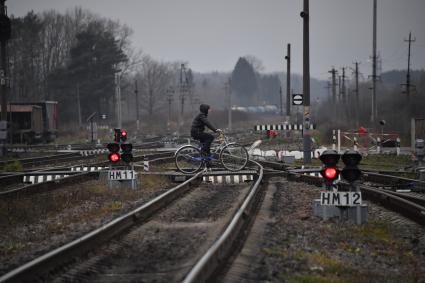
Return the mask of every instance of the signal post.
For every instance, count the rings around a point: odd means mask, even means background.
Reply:
[[[0,0],[0,92],[1,100],[0,102],[1,106],[0,129],[0,156],[6,156],[7,152],[5,145],[7,141],[8,131],[7,107],[8,103],[9,87],[8,67],[7,62],[8,62],[6,50],[8,41],[11,37],[11,23],[10,19],[7,15],[7,10],[5,4],[6,0]]]
[[[108,144],[107,147],[109,151],[108,158],[110,162],[109,169],[107,173],[108,184],[109,188],[121,187],[130,187],[133,189],[137,189],[137,175],[134,169],[133,160],[132,147],[132,143],[126,143],[127,137],[127,131],[116,128],[114,131],[114,142]]]
[[[324,180],[325,189],[321,191],[320,198],[313,201],[313,211],[314,215],[326,220],[330,218],[337,217],[342,221],[349,220],[357,224],[362,224],[367,222],[368,206],[362,203],[362,197],[360,189],[357,182],[361,176],[361,172],[358,166],[362,158],[359,152],[352,150],[347,150],[342,156],[335,150],[326,150],[320,157],[323,167],[320,173]],[[341,171],[337,165],[341,158],[345,166]],[[340,181],[340,176],[350,184],[348,186]]]

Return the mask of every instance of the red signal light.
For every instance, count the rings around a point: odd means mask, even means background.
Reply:
[[[117,153],[112,153],[110,154],[109,154],[108,158],[110,162],[115,163],[119,161],[120,159],[120,155]]]
[[[328,167],[327,169],[326,167],[322,173],[322,176],[327,179],[329,180],[333,180],[337,178],[338,176],[338,171],[337,169],[332,167]]]
[[[127,139],[127,131],[123,130],[121,130],[120,135],[120,141],[125,142]]]

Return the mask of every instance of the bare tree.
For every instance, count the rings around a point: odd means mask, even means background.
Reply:
[[[141,87],[141,91],[145,108],[150,117],[153,113],[159,110],[165,105],[165,100],[166,90],[172,80],[172,74],[168,64],[156,61],[149,56],[144,56],[142,60],[142,67],[138,77],[140,77]]]

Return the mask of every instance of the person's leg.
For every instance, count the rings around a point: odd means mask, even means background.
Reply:
[[[208,155],[210,155],[210,149],[213,139],[214,141],[214,136],[208,133],[202,133],[200,136],[200,140],[203,145],[203,152]]]
[[[202,142],[200,134],[196,132],[191,132],[191,137],[195,140],[199,141],[200,143],[201,149],[201,153],[203,149],[203,142]]]
[[[203,145],[202,148],[202,154],[204,155],[205,159],[205,164],[207,168],[211,168],[211,163],[209,157],[211,153],[210,152],[210,148],[211,144],[214,139],[214,137],[210,134],[206,133],[202,133],[200,136],[200,140]]]

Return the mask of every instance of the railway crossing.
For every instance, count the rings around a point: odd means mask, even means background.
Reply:
[[[170,201],[172,197],[166,193],[178,188],[190,193],[194,188],[197,192],[194,196],[193,205],[203,207],[197,212],[187,211],[187,215],[197,215],[203,211],[209,215],[207,219],[215,219],[220,218],[218,211],[226,211],[221,207],[229,204],[230,196],[235,197],[237,191],[262,183],[257,191],[252,191],[252,201],[258,205],[263,206],[261,199],[273,198],[285,193],[286,189],[272,186],[274,191],[268,192],[270,185],[274,183],[290,187],[296,184],[302,188],[309,185],[301,185],[300,181],[320,186],[320,190],[310,188],[308,207],[311,214],[301,216],[310,223],[321,223],[318,218],[332,226],[333,221],[327,222],[331,218],[339,219],[339,224],[349,227],[355,223],[361,227],[370,225],[368,219],[374,219],[374,215],[370,210],[369,198],[378,199],[380,188],[363,185],[366,181],[370,184],[383,184],[384,180],[389,183],[381,186],[388,187],[395,183],[403,187],[411,184],[412,180],[396,178],[392,181],[383,175],[369,172],[362,173],[359,167],[361,156],[353,150],[347,150],[343,154],[330,150],[324,151],[319,155],[324,167],[313,167],[301,168],[295,163],[289,164],[273,161],[261,161],[263,169],[249,162],[248,167],[238,171],[229,171],[216,166],[210,171],[202,171],[192,174],[183,174],[175,170],[173,152],[152,151],[157,155],[134,155],[131,162],[125,162],[122,157],[123,152],[120,142],[113,141],[118,145],[118,151],[114,148],[103,152],[104,159],[103,163],[89,166],[71,166],[66,170],[49,171],[33,173],[29,172],[19,176],[15,174],[13,183],[17,180],[35,183],[27,186],[20,192],[9,192],[7,196],[0,192],[0,202],[2,198],[16,201],[20,198],[33,198],[45,194],[57,194],[72,187],[80,187],[71,184],[80,184],[80,180],[102,184],[110,182],[120,183],[132,180],[167,180],[172,188],[163,190],[164,198]],[[110,223],[119,223],[124,227],[136,219],[145,219],[146,215],[136,208],[136,213],[127,220],[115,220]],[[194,269],[186,274],[190,278],[200,278],[207,274],[196,270],[205,270],[194,262],[190,264]],[[246,217],[244,204],[241,204],[241,223],[239,227],[251,227],[249,223],[244,221],[257,221]],[[127,186],[111,186],[107,191],[113,194],[119,193],[129,194]],[[128,186],[133,194],[140,194],[150,190],[139,183],[134,187]],[[223,253],[227,254],[228,240],[223,236],[222,250],[207,261],[213,261]],[[388,198],[400,198],[401,190],[395,189],[391,192],[384,192]],[[208,205],[217,198],[221,208],[209,211]],[[160,224],[157,228],[155,221],[147,226],[153,225],[167,236],[166,230],[159,229],[168,225],[158,220]],[[297,199],[305,197],[306,191],[301,190],[299,195],[292,191],[293,196]],[[425,186],[419,181],[415,181],[415,193]],[[114,153],[120,154],[119,162],[107,157]],[[409,201],[419,203],[423,201],[411,194]],[[182,198],[181,207],[188,207],[189,199]],[[170,215],[183,212],[182,208],[176,208]],[[177,227],[187,227],[177,221],[172,223]],[[422,219],[419,211],[415,217],[419,223]],[[204,195],[214,190],[214,197]],[[396,204],[399,211],[406,204]],[[169,247],[168,251],[174,253],[175,249]],[[246,235],[251,234],[246,230],[241,230]],[[104,239],[111,236],[97,235]],[[110,256],[112,266],[116,264]],[[196,219],[192,225],[199,225]],[[178,235],[180,228],[173,232]],[[257,210],[248,206],[252,212]],[[262,242],[259,240],[247,242]],[[75,252],[81,248],[75,247]],[[1,184],[4,177],[0,177]],[[184,186],[190,182],[191,186]],[[268,235],[277,235],[269,232]],[[176,204],[180,203],[178,197]],[[150,232],[146,230],[145,236]]]

